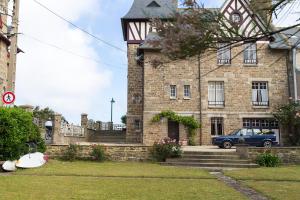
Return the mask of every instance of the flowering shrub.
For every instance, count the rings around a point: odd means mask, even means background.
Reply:
[[[152,148],[151,153],[152,157],[157,161],[162,162],[166,161],[167,158],[172,158],[181,157],[182,153],[181,149],[181,145],[176,143],[176,140],[173,140],[169,138],[165,138],[157,142],[155,142]]]
[[[277,167],[279,166],[281,162],[280,158],[276,155],[273,155],[269,153],[263,153],[258,156],[256,160],[257,164],[261,165],[259,166],[268,167]]]
[[[92,148],[92,152],[89,154],[92,156],[93,160],[100,162],[102,162],[106,160],[106,156],[104,147],[100,145],[93,145]]]

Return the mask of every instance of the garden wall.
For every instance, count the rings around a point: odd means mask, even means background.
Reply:
[[[241,157],[242,158],[248,158],[252,160],[253,161],[255,161],[258,155],[267,152],[278,156],[282,160],[283,164],[300,164],[300,147],[274,147],[270,148],[256,147],[240,146],[237,146],[237,152]]]
[[[145,161],[150,159],[150,148],[152,148],[148,146],[132,145],[105,145],[104,147],[105,151],[111,161]],[[62,157],[64,151],[67,149],[68,145],[48,145],[46,154],[47,154],[52,158],[57,158]],[[90,145],[80,145],[79,152],[79,157],[84,159],[85,158],[90,158],[90,153],[92,150],[92,146]]]

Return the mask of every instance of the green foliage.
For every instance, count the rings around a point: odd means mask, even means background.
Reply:
[[[265,167],[277,167],[279,166],[281,162],[280,158],[276,155],[273,155],[269,153],[262,153],[264,154],[260,154],[257,158],[256,161],[258,165]]]
[[[126,125],[127,123],[127,117],[128,116],[124,115],[121,117],[121,122]]]
[[[92,151],[90,155],[92,156],[95,161],[102,162],[106,160],[106,156],[104,146],[100,145],[96,145],[92,147]]]
[[[296,103],[292,101],[288,104],[280,107],[273,113],[274,116],[288,133],[287,135],[289,140],[290,144],[299,146],[300,144],[300,107],[299,103]]]
[[[188,134],[189,141],[189,145],[195,145],[195,141],[196,129],[199,128],[200,128],[200,124],[191,116],[180,116],[175,113],[176,112],[170,111],[162,111],[162,112],[156,115],[152,118],[152,121],[153,123],[158,122],[163,118],[167,118],[168,120],[176,122],[182,124],[189,129],[188,130],[189,136]]]
[[[40,152],[45,152],[46,148],[44,141],[42,140],[39,128],[33,123],[33,117],[31,113],[27,112],[22,109],[18,108],[0,108],[0,160],[16,160],[20,158],[20,156],[27,154],[29,150],[27,143],[31,142],[37,144],[37,150]]]
[[[181,147],[179,144],[177,144],[175,140],[171,140],[170,138],[166,138],[158,142],[155,142],[150,152],[152,156],[153,159],[159,162],[165,162],[167,158],[174,158],[181,157],[182,154]]]
[[[71,161],[71,162],[76,160],[78,156],[78,152],[80,147],[79,146],[79,145],[74,144],[70,144],[67,148],[63,153],[63,155],[62,159],[66,161]]]

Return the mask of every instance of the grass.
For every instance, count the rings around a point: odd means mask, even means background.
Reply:
[[[248,169],[232,171],[226,171],[225,174],[239,180],[257,180],[278,181],[300,181],[300,166],[290,166],[288,167],[262,168]]]
[[[54,160],[51,160],[47,165],[41,168],[36,169],[22,170],[17,171],[17,175],[47,175],[70,176],[93,176],[100,177],[98,176],[115,177],[162,177],[169,178],[167,177],[178,178],[215,178],[205,171],[197,169],[191,169],[172,167],[162,166],[158,164],[146,163],[122,162],[123,163],[113,162],[106,162],[102,163],[81,161],[71,162],[66,162]]]
[[[43,199],[47,200],[66,199],[101,199],[119,200],[123,199],[144,200],[160,200],[202,199],[209,200],[222,199],[226,200],[237,199],[247,199],[236,191],[213,177],[206,171],[198,169],[169,167],[161,166],[156,164],[144,163],[126,163],[107,162],[103,163],[85,162],[71,162],[52,161],[42,168],[30,170],[20,170],[10,176],[0,176],[0,199],[10,200],[27,199]]]
[[[296,200],[300,199],[300,166],[291,166],[287,167],[269,168],[262,168],[252,169],[233,171],[228,171],[224,173],[229,176],[235,179],[239,180],[244,184],[262,193],[271,199],[276,199],[280,200],[285,199],[292,200]]]

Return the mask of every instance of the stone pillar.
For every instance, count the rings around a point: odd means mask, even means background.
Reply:
[[[54,116],[53,132],[52,141],[53,144],[62,144],[62,138],[63,136],[61,134],[61,127],[62,115],[57,113]]]
[[[249,152],[248,147],[249,149],[249,145],[245,144],[237,144],[236,147],[236,151],[240,158],[243,159],[249,159]]]
[[[83,113],[82,115],[81,113],[81,127],[84,128],[84,135],[87,135],[88,119],[88,114]]]
[[[100,121],[96,121],[96,131],[100,131],[101,130],[102,122]]]

